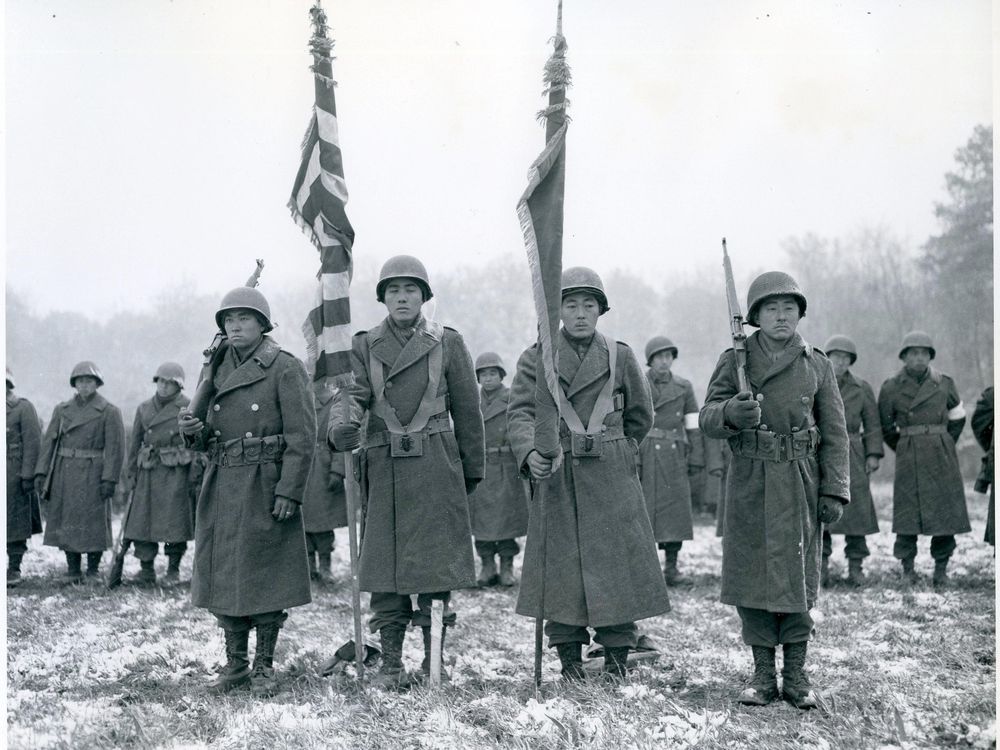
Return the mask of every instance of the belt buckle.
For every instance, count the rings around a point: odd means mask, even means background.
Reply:
[[[592,434],[582,434],[572,433],[572,455],[575,457],[600,457],[603,453],[603,445],[602,434],[598,433]]]
[[[390,433],[390,456],[394,458],[415,457],[423,456],[423,435],[420,433]]]

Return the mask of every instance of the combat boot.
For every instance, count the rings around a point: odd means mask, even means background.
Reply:
[[[605,676],[618,680],[624,679],[626,675],[629,647],[604,647],[604,661],[603,672]]]
[[[678,550],[665,550],[664,575],[664,579],[666,586],[671,587],[681,585],[685,582],[677,569]]]
[[[499,585],[505,587],[509,587],[515,585],[516,581],[513,571],[513,556],[500,556]]]
[[[67,571],[64,578],[67,583],[80,583],[83,579],[83,574],[81,569],[82,559],[81,553],[70,552],[66,551],[65,555],[67,563]]]
[[[423,679],[429,681],[431,656],[431,626],[422,626],[422,631],[424,651],[424,657],[421,666],[421,671]],[[446,682],[450,682],[450,678],[443,666],[445,638],[448,627],[442,625],[441,636],[441,654],[442,658],[441,679],[442,683]]]
[[[817,697],[804,670],[807,651],[807,641],[794,643],[786,643],[783,647],[782,692],[784,698],[797,708],[805,710],[817,707]]]
[[[208,685],[207,690],[212,693],[225,693],[250,683],[250,669],[248,657],[248,645],[249,631],[234,631],[224,630],[226,656],[227,661],[216,679]]]
[[[914,558],[904,559],[901,561],[904,580],[909,583],[918,583],[920,579],[919,574],[915,571],[914,562]]]
[[[821,559],[821,585],[823,588],[827,588],[830,582],[829,577],[829,555],[823,555]]]
[[[145,587],[148,586],[154,586],[156,583],[156,574],[153,560],[144,560],[140,561],[141,567],[140,572],[130,579],[130,582],[136,585]]]
[[[382,662],[378,672],[372,679],[372,685],[386,689],[400,691],[411,687],[412,681],[402,665],[402,649],[405,636],[405,626],[395,624],[382,627],[379,632],[382,646]]]
[[[317,559],[317,553],[311,552],[308,557],[309,567],[309,578],[314,581],[319,581],[319,575]]]
[[[281,627],[281,622],[272,622],[256,625],[256,647],[252,669],[250,673],[251,691],[255,697],[271,697],[278,691],[278,687],[273,666],[273,659],[276,645]]]
[[[182,558],[184,553],[177,554],[172,554],[168,555],[168,568],[163,578],[163,583],[169,585],[177,584],[180,580],[180,567]]]
[[[585,674],[582,663],[581,646],[581,642],[562,643],[556,646],[561,665],[561,676],[563,681],[579,681],[585,679]]]
[[[476,584],[481,587],[485,587],[495,585],[498,580],[498,576],[495,559],[495,555],[481,556],[481,570]]]
[[[863,571],[863,559],[851,559],[848,561],[849,567],[847,582],[851,585],[857,587],[865,586],[866,581],[866,577]]]
[[[775,665],[775,651],[774,647],[758,646],[751,646],[754,663],[754,673],[748,685],[738,696],[738,702],[745,705],[763,706],[772,702],[778,698],[779,694]]]
[[[935,587],[943,587],[947,585],[949,579],[947,571],[948,563],[948,559],[936,560],[932,582]]]
[[[87,553],[87,563],[86,578],[92,580],[98,579],[100,575],[99,570],[101,560],[103,552],[99,551]]]
[[[7,587],[13,588],[20,584],[21,578],[21,570],[20,570],[23,553],[9,553],[8,556],[7,583]]]
[[[332,573],[332,556],[330,552],[318,553],[318,564],[317,568],[320,582],[329,585],[335,582]]]

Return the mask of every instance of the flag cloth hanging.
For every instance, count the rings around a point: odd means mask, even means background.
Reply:
[[[544,457],[553,458],[559,451],[558,381],[554,345],[560,319],[565,170],[565,142],[568,123],[566,91],[570,83],[570,72],[565,56],[567,45],[561,29],[561,1],[553,50],[545,66],[543,79],[548,97],[548,106],[537,115],[546,125],[546,147],[531,166],[528,173],[529,184],[518,203],[517,210],[528,257],[533,297],[538,323],[539,366],[545,375],[536,379],[535,447]]]
[[[307,357],[317,381],[328,380],[339,386],[354,382],[351,361],[351,321],[349,293],[353,267],[352,250],[355,233],[344,210],[348,199],[338,132],[338,125],[332,74],[332,39],[328,38],[326,14],[317,2],[310,10],[314,30],[309,44],[313,59],[315,102],[312,118],[302,145],[302,158],[288,205],[293,218],[320,251],[319,285],[315,305],[302,325],[307,347]]]

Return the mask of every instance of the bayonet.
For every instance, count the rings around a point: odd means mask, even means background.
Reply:
[[[722,238],[723,262],[726,280],[727,300],[732,341],[736,364],[739,389],[742,392],[750,391],[746,373],[747,351],[746,344],[747,337],[744,331],[744,320],[737,295],[731,262],[727,250],[726,238]]]

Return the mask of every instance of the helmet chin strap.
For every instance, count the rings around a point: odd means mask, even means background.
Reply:
[[[424,303],[421,310],[423,317],[432,322],[435,318],[437,302],[437,298],[435,297]]]

